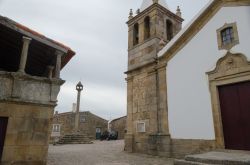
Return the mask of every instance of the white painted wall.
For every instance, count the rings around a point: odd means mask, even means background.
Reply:
[[[223,26],[226,23],[238,22],[237,23],[240,44],[234,47],[231,52],[236,53],[244,53],[250,60],[250,7],[243,6],[241,7],[225,7],[220,10],[207,24],[182,50],[177,53],[175,57],[170,60],[167,67],[168,102],[169,114],[169,119],[170,133],[173,138],[192,139],[215,139],[213,124],[211,103],[208,80],[206,72],[213,70],[218,59],[225,55],[226,51],[220,51],[218,50],[216,30]]]

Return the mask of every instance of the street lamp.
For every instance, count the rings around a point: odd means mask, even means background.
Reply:
[[[81,82],[80,82],[76,85],[76,89],[78,93],[77,94],[77,104],[75,118],[75,131],[76,133],[79,132],[79,118],[80,114],[79,116],[80,103],[80,99],[81,91],[83,90],[83,86]]]

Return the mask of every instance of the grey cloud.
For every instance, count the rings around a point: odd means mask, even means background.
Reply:
[[[61,111],[69,111],[73,102],[75,102],[76,98],[74,86],[79,80],[83,81],[86,90],[83,94],[81,108],[83,110],[90,110],[94,113],[108,119],[111,114],[111,118],[122,116],[126,113],[126,85],[124,72],[127,67],[127,27],[126,22],[128,18],[129,9],[131,8],[135,10],[140,7],[142,0],[88,0],[35,0],[0,0],[0,14],[11,18],[33,29],[38,31],[51,38],[59,41],[71,47],[77,54],[68,64],[62,72],[62,78],[66,80],[59,96],[59,100],[57,110]],[[208,0],[173,0],[166,0],[172,11],[175,11],[177,5],[180,5],[183,13],[183,17],[188,21]]]

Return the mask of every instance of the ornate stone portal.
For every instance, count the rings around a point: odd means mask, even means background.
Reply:
[[[211,95],[212,105],[213,117],[215,133],[216,144],[218,148],[225,148],[223,130],[222,121],[218,91],[218,87],[224,85],[233,84],[241,82],[250,81],[250,64],[246,57],[242,54],[236,53],[238,54],[233,54],[229,52],[225,55],[225,56],[218,60],[218,61],[214,70],[207,73],[209,78],[210,91]]]

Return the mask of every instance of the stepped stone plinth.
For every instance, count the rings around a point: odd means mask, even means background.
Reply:
[[[86,134],[74,133],[76,134],[68,134],[61,137],[57,143],[58,144],[91,144],[93,143],[91,139],[93,139],[92,137]]]

